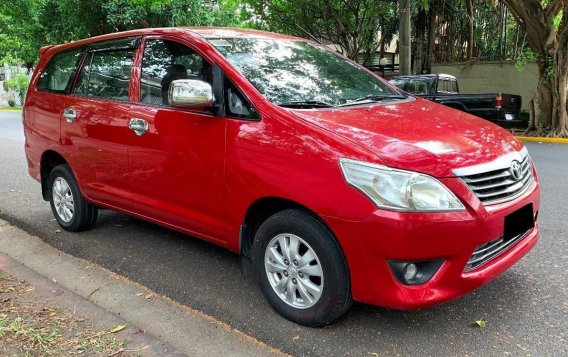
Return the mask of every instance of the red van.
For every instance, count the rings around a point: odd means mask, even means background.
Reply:
[[[537,243],[540,190],[536,170],[526,148],[508,132],[482,119],[402,93],[373,73],[325,47],[308,40],[266,32],[221,28],[170,28],[129,31],[43,48],[24,106],[25,146],[30,175],[41,183],[43,198],[49,201],[57,222],[68,231],[82,231],[94,225],[99,208],[115,210],[215,243],[241,255],[244,262],[251,262],[263,294],[275,310],[292,321],[311,326],[325,324],[344,314],[353,300],[398,309],[419,309],[456,298],[492,280],[524,256]]]

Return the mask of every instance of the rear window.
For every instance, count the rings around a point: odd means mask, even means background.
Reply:
[[[41,74],[37,84],[37,90],[44,91],[60,93],[68,93],[72,84],[72,79],[76,70],[83,53],[83,49],[79,48],[64,52],[59,53],[53,56],[46,66]]]
[[[134,49],[126,49],[124,50],[114,50],[91,52],[86,60],[80,73],[74,93],[85,96],[122,101],[128,101],[131,70],[133,62]]]
[[[418,78],[413,78],[407,83],[406,87],[406,91],[414,94],[421,95],[427,95],[433,92],[434,78],[432,77],[420,77]]]

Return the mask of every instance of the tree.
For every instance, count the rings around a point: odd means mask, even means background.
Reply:
[[[468,26],[467,49],[467,59],[470,60],[473,58],[474,36],[474,19],[473,4],[473,0],[465,0],[467,13],[468,17]]]
[[[24,74],[20,73],[16,73],[16,74],[5,82],[7,87],[12,91],[17,92],[20,100],[20,103],[23,104],[26,92],[29,85],[30,80],[28,76]]]
[[[253,10],[255,16],[262,20],[254,26],[309,38],[319,41],[337,45],[340,52],[352,59],[365,63],[373,52],[377,50],[380,44],[379,32],[382,24],[393,18],[397,17],[395,9],[395,0],[259,0],[246,0],[247,5]],[[384,26],[382,30],[389,30],[389,26]],[[393,34],[385,33],[386,37]]]
[[[236,0],[103,0],[99,1],[85,0],[0,0],[0,57],[10,55],[24,60],[29,69],[37,59],[37,52],[40,47],[49,44],[58,44],[103,34],[132,29],[148,27],[181,26],[229,26],[238,24],[239,6],[240,2]]]
[[[526,31],[528,44],[536,56],[539,73],[539,80],[536,93],[530,104],[530,118],[529,129],[536,129],[538,135],[542,135],[545,130],[550,130],[549,136],[568,137],[568,109],[567,105],[568,85],[568,0],[503,0],[521,27]]]
[[[401,75],[411,75],[411,23],[410,0],[399,0],[399,13],[400,17],[399,36],[399,42],[400,46],[399,55],[399,70]]]

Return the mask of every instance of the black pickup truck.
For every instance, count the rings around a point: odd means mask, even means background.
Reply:
[[[425,75],[414,75],[393,77],[389,82],[409,93],[477,116],[493,122],[506,128],[517,127],[522,127],[525,123],[521,120],[520,113],[522,97],[518,95],[498,93],[468,94],[460,94],[459,92],[457,79],[453,76],[444,74],[429,74]]]

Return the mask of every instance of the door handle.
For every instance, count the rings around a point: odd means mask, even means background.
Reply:
[[[141,136],[142,135],[146,132],[148,131],[148,124],[146,120],[137,118],[131,118],[129,124],[129,128],[134,131],[134,132],[137,136]]]
[[[63,116],[66,120],[67,122],[71,123],[76,119],[77,115],[77,113],[75,109],[71,108],[65,108],[63,111]]]

